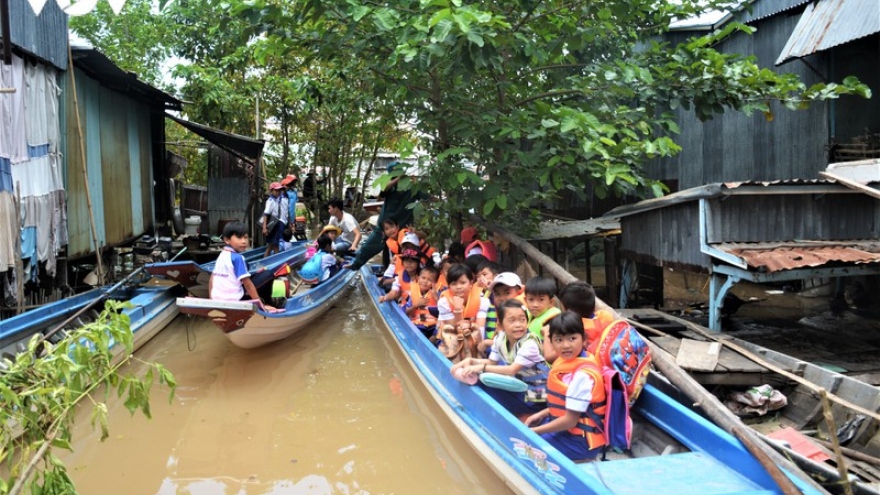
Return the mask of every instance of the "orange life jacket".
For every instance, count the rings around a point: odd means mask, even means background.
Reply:
[[[412,286],[418,286],[417,281],[404,270],[397,275],[398,286],[400,286],[400,290],[399,301],[405,302],[410,293]]]
[[[462,318],[470,319],[472,322],[476,319],[481,303],[481,290],[478,286],[474,285],[471,290],[465,303],[462,312]],[[453,307],[453,296],[450,290],[446,290],[444,294],[448,301],[451,309]]]
[[[565,382],[562,378],[567,375],[574,373],[581,372],[589,374],[593,381],[590,403],[586,411],[582,413],[576,426],[568,430],[570,434],[583,436],[591,450],[607,444],[602,430],[606,406],[605,390],[600,366],[594,357],[585,353],[579,357],[567,361],[560,358],[555,361],[548,375],[547,388],[547,402],[550,414],[555,417],[563,417],[566,413],[565,404],[569,381]]]
[[[593,318],[582,318],[585,336],[585,347],[589,350],[591,354],[595,354],[595,348],[603,332],[615,319],[613,313],[606,310],[596,310],[594,314]]]
[[[437,300],[434,294],[431,294],[428,298],[428,303],[426,306],[417,308],[411,315],[411,320],[414,324],[429,327],[437,324],[437,318],[433,315],[432,315],[429,308],[437,306]],[[414,305],[415,300],[421,300],[423,297],[418,283],[411,283],[410,299]]]

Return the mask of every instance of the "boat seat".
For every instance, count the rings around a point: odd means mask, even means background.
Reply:
[[[651,495],[719,495],[733,493],[740,495],[770,495],[777,492],[766,490],[710,456],[697,452],[687,452],[675,454],[579,464],[582,469],[597,478],[616,495],[638,495],[644,493],[644,484],[632,482],[635,478],[653,480],[651,487]]]

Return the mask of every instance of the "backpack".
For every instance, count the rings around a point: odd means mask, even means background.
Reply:
[[[312,285],[318,284],[321,280],[322,275],[321,264],[322,256],[314,256],[306,262],[297,272],[304,283]]]
[[[613,369],[619,373],[619,379],[623,385],[627,405],[632,406],[638,397],[646,382],[651,362],[650,349],[643,337],[625,320],[618,320],[613,322],[603,330],[599,339],[591,345],[589,351],[596,357],[603,369]]]
[[[470,357],[478,357],[479,329],[476,325],[471,324],[469,329],[463,331],[458,325],[446,324],[441,327],[439,334],[443,345],[441,351],[444,355],[454,363]]]
[[[627,399],[627,390],[619,372],[615,368],[603,367],[602,374],[606,395],[606,404],[605,417],[603,423],[606,448],[615,448],[621,450],[627,450],[631,447],[632,424],[629,411],[630,405]],[[603,450],[603,461],[606,453]]]

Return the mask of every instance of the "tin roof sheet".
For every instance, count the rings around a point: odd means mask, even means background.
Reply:
[[[855,240],[851,241],[795,241],[783,243],[725,243],[712,245],[719,249],[742,259],[753,269],[768,273],[801,268],[822,266],[831,263],[859,264],[870,263],[880,263],[880,240]]]
[[[620,221],[614,218],[609,218],[601,217],[592,219],[572,221],[547,221],[540,224],[539,228],[539,232],[528,238],[531,241],[537,241],[559,239],[573,239],[589,237],[609,232],[615,232],[620,230]]]
[[[669,29],[673,31],[704,31],[717,29],[735,18],[739,22],[748,23],[770,17],[799,7],[813,0],[742,0],[738,5],[729,9],[720,10],[711,10],[690,18],[677,20],[671,23]]]
[[[792,59],[803,57],[861,38],[880,32],[880,2],[876,0],[819,0],[808,4],[792,34],[776,61],[776,65],[780,65]]]

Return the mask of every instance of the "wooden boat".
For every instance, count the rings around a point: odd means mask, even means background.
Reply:
[[[252,302],[240,301],[221,301],[193,297],[177,298],[177,305],[183,313],[211,319],[233,344],[239,347],[248,349],[257,347],[289,337],[331,308],[349,289],[356,272],[341,268],[337,273],[315,287],[302,287],[289,299],[281,312],[270,312],[260,308]],[[301,251],[298,258],[293,262],[304,260],[305,252]]]
[[[827,404],[842,446],[841,454],[846,465],[851,489],[854,494],[880,495],[880,388],[817,365],[730,335],[712,335],[709,330],[689,321],[648,309],[635,309],[624,311],[638,322],[647,323],[656,335],[647,334],[650,340],[674,355],[681,338],[707,342],[718,340],[724,344],[714,372],[691,372],[695,379],[723,399],[724,393],[768,383],[787,397],[787,405],[765,416],[744,416],[744,421],[761,434],[765,441],[833,492],[844,493],[844,483],[837,468],[838,459],[831,443],[819,389],[826,391],[830,399]],[[809,342],[801,341],[800,346],[809,346]]]
[[[6,357],[12,356],[26,349],[26,345],[33,335],[39,333],[46,334],[97,300],[106,297],[113,300],[129,302],[134,306],[123,311],[130,317],[134,348],[137,349],[148,341],[176,317],[178,310],[175,301],[181,290],[176,286],[140,286],[108,288],[96,288],[35,309],[0,322],[0,354]],[[81,326],[94,319],[103,308],[103,303],[98,303],[75,318],[66,325],[72,327]],[[64,336],[63,332],[58,332],[49,337],[49,341],[56,342]]]
[[[200,264],[190,261],[175,261],[147,264],[144,268],[152,275],[164,279],[174,281],[186,288],[192,294],[197,297],[208,297],[208,282],[216,261]],[[264,247],[252,249],[242,253],[252,274],[265,270],[269,272],[274,272],[283,264],[289,264],[291,260],[304,253],[306,248],[306,242],[295,243],[294,248],[263,258],[265,251]],[[265,280],[271,280],[270,276]]]
[[[783,493],[763,467],[737,440],[694,412],[650,385],[646,386],[633,410],[634,430],[632,451],[605,462],[577,464],[566,458],[499,405],[478,386],[469,386],[456,380],[449,372],[450,363],[411,323],[394,303],[379,303],[378,298],[383,294],[370,267],[361,268],[362,279],[375,308],[382,317],[389,333],[401,353],[444,413],[491,469],[517,493],[540,493],[689,495]],[[821,493],[800,479],[789,477],[803,494]]]

